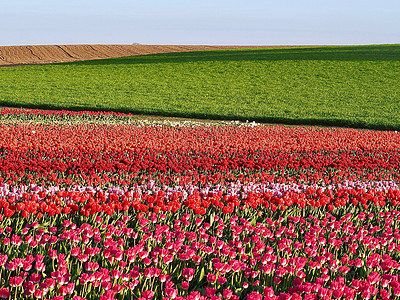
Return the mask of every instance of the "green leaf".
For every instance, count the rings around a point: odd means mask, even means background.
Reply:
[[[43,223],[38,226],[39,229],[47,228],[49,226],[50,222],[45,222],[47,223]]]
[[[210,226],[212,226],[214,221],[215,215],[215,213],[212,213],[210,216]]]
[[[200,283],[203,278],[204,278],[205,272],[204,266],[201,270],[199,278],[198,282],[199,281]]]

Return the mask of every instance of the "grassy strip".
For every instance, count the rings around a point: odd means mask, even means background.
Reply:
[[[155,115],[213,119],[246,120],[262,122],[276,122],[290,124],[312,124],[385,129],[400,129],[400,123],[400,71],[400,45],[381,45],[377,46],[349,46],[228,50],[162,54],[60,64],[24,66],[0,69],[0,105],[45,108],[83,110],[107,110]]]

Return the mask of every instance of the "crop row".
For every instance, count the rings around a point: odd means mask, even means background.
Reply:
[[[345,180],[355,181],[388,180],[398,180],[400,165],[400,134],[393,132],[382,132],[336,129],[306,128],[286,128],[277,126],[235,127],[231,126],[213,127],[202,127],[136,126],[104,124],[77,124],[73,125],[59,124],[2,124],[0,128],[2,132],[0,139],[0,181],[13,185],[33,182],[40,185],[48,184],[81,185],[132,185],[155,179],[159,184],[172,185],[179,183],[199,185],[214,184],[223,184],[240,180],[244,182],[289,182],[313,184],[323,182],[327,185]]]
[[[67,219],[57,216],[47,219],[51,222],[22,222],[17,219],[0,222],[0,274],[1,296],[7,298],[10,293],[28,298],[32,295],[36,298],[61,299],[56,296],[73,296],[77,299],[94,299],[100,294],[102,299],[129,299],[133,297],[141,299],[160,299],[164,297],[182,299],[236,299],[246,294],[248,299],[261,299],[264,294],[269,299],[288,299],[374,298],[387,299],[400,296],[399,259],[400,255],[399,230],[400,212],[392,209],[382,209],[375,213],[348,213],[338,218],[327,212],[318,217],[311,214],[305,217],[294,214],[284,214],[273,219],[258,214],[246,217],[246,213],[219,216],[215,214],[200,216],[183,212],[151,214],[147,217],[131,218],[126,215],[96,217],[92,220],[72,216]]]
[[[208,187],[200,190],[195,186],[156,187],[151,181],[148,185],[138,186],[131,190],[118,188],[111,188],[107,191],[91,187],[81,187],[75,186],[67,190],[58,188],[45,188],[33,185],[29,186],[11,187],[4,183],[0,190],[0,219],[13,217],[20,218],[47,218],[58,214],[69,215],[73,214],[82,215],[87,217],[103,213],[110,215],[121,212],[131,214],[136,214],[142,212],[153,212],[157,213],[170,211],[175,212],[181,208],[187,211],[202,215],[213,212],[226,214],[237,213],[244,210],[255,210],[255,212],[271,214],[278,210],[282,211],[295,209],[326,210],[331,211],[335,209],[348,210],[367,210],[370,205],[377,208],[386,206],[392,208],[400,205],[400,192],[398,186],[394,183],[375,183],[372,188],[366,184],[348,184],[344,187],[330,187],[305,186],[299,187],[293,184],[288,186],[283,185],[263,184],[245,186],[232,184],[227,187],[217,186],[213,188]]]

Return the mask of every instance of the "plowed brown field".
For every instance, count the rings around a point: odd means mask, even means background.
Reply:
[[[99,59],[138,55],[175,52],[210,50],[223,49],[256,48],[275,47],[277,46],[223,46],[183,45],[42,45],[36,45],[34,46],[0,46],[0,66],[14,66],[28,64],[41,64],[61,62],[67,62]]]

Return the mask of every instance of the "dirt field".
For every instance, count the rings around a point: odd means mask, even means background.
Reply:
[[[187,45],[46,45],[42,46],[0,46],[0,66],[14,66],[28,64],[42,64],[60,62],[66,62],[120,57],[127,56],[150,54],[174,52],[222,49],[254,48],[275,47],[273,46],[209,46],[195,45],[191,46]]]

